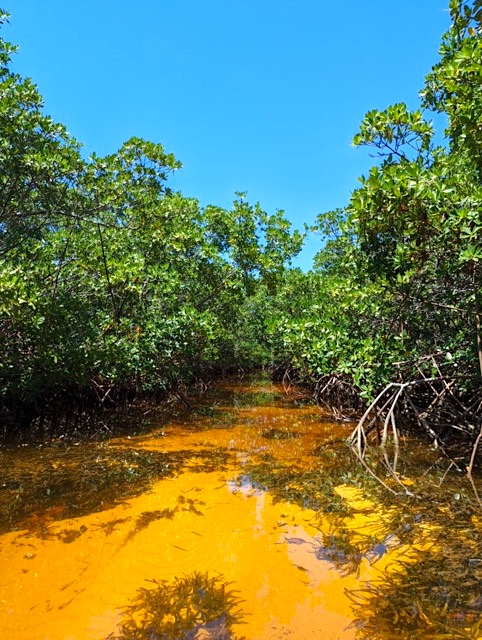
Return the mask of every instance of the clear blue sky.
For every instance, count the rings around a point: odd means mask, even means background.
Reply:
[[[402,101],[415,108],[425,75],[437,60],[440,37],[449,25],[448,0],[241,0],[3,0],[3,8],[11,13],[10,24],[3,29],[3,37],[21,46],[15,58],[15,70],[34,79],[45,99],[45,111],[62,124],[83,144],[87,153],[110,154],[132,135],[160,142],[184,164],[170,186],[207,204],[229,207],[236,191],[248,191],[248,201],[259,202],[268,213],[282,208],[295,226],[313,223],[318,213],[345,205],[358,179],[374,162],[366,151],[353,149],[350,141],[366,111]],[[321,240],[315,237],[310,240],[297,264],[308,269]]]

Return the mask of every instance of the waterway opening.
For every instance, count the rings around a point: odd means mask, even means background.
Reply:
[[[421,445],[413,446],[399,468],[405,482],[417,482],[417,497],[388,495],[373,478],[368,478],[344,442],[354,425],[335,421],[295,389],[287,396],[282,388],[261,378],[228,380],[196,399],[194,411],[169,418],[154,418],[146,434],[72,446],[26,447],[1,451],[0,620],[1,639],[9,640],[206,638],[261,640],[269,639],[430,638],[478,638],[482,603],[482,524],[462,478],[445,475],[444,461]],[[423,461],[430,474],[420,470]]]

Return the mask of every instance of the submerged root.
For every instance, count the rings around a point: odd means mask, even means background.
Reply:
[[[482,389],[478,388],[470,394],[464,394],[457,390],[457,382],[468,381],[467,377],[448,377],[440,376],[430,378],[426,377],[408,382],[391,383],[384,388],[368,407],[347,441],[363,464],[367,448],[373,440],[382,447],[387,470],[408,494],[408,489],[400,482],[397,471],[401,425],[410,430],[406,425],[416,425],[420,434],[432,441],[434,447],[451,461],[451,465],[460,471],[465,470],[473,488],[478,503],[482,508],[482,503],[473,478],[473,472],[479,463],[482,446]],[[393,448],[393,459],[389,461],[386,448],[390,441]],[[462,455],[454,456],[453,451],[457,453]],[[465,463],[459,461],[465,459]]]

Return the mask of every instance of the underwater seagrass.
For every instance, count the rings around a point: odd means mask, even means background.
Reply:
[[[183,577],[175,578],[172,582],[152,580],[153,588],[140,588],[131,604],[126,607],[118,634],[110,634],[107,640],[201,640],[244,640],[232,633],[232,625],[242,623],[243,613],[239,606],[241,600],[236,596],[236,591],[228,589],[229,583],[223,581],[221,576],[211,577],[206,573],[194,572]]]

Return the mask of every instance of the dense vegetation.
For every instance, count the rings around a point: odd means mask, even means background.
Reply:
[[[159,145],[132,137],[113,156],[84,158],[79,143],[43,113],[41,96],[31,81],[12,73],[10,57],[16,48],[0,40],[0,393],[5,435],[34,423],[58,424],[66,419],[66,404],[78,418],[89,408],[111,408],[140,396],[171,391],[217,370],[268,365],[316,385],[318,399],[358,408],[373,399],[387,384],[416,382],[412,395],[396,396],[397,409],[441,441],[454,425],[474,444],[479,442],[482,362],[481,314],[482,242],[482,0],[450,0],[452,26],[443,38],[439,61],[426,78],[419,110],[409,111],[403,103],[368,112],[353,143],[375,148],[380,159],[353,193],[346,208],[320,215],[316,230],[322,234],[322,248],[308,274],[286,266],[301,248],[302,235],[292,230],[281,212],[270,215],[238,194],[231,210],[200,204],[168,189],[168,175],[181,165]],[[435,112],[447,119],[443,144],[437,144],[429,113]],[[395,396],[381,399],[381,409],[391,407]]]
[[[393,407],[392,417],[402,415],[444,445],[456,429],[476,449],[480,442],[482,353],[481,325],[482,243],[482,1],[450,1],[452,25],[443,38],[439,62],[431,69],[421,93],[421,109],[410,111],[401,103],[367,113],[354,140],[354,145],[374,148],[379,160],[352,195],[346,208],[320,215],[317,228],[328,240],[316,257],[312,273],[289,272],[277,301],[277,312],[272,335],[284,337],[275,341],[276,358],[292,363],[306,377],[316,381],[319,398],[351,405],[359,399],[370,401],[392,383],[375,408],[386,417]],[[437,144],[432,122],[426,118],[435,112],[447,121],[443,143]]]
[[[262,290],[269,296],[275,290],[287,260],[299,251],[302,239],[298,232],[292,233],[281,211],[270,216],[238,194],[231,211],[212,206],[202,209],[197,201],[172,192],[165,184],[169,174],[181,165],[159,145],[132,137],[112,156],[83,158],[79,143],[43,112],[41,96],[30,80],[21,78],[9,68],[14,47],[2,40],[0,44],[0,345],[0,393],[7,432],[44,421],[50,425],[65,421],[67,405],[71,415],[84,413],[89,408],[116,407],[139,394],[157,394],[175,389],[212,369],[263,364],[269,359],[250,300]]]

